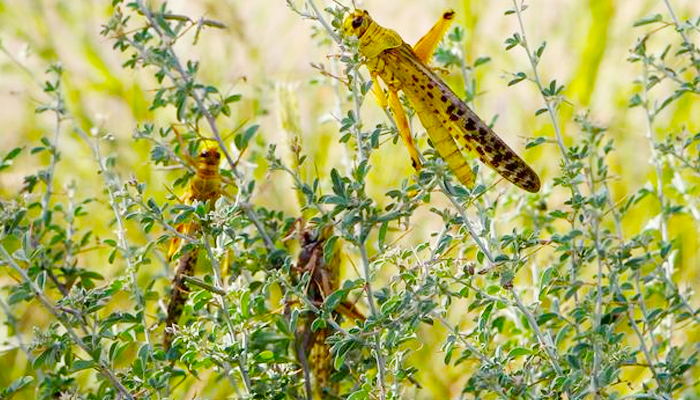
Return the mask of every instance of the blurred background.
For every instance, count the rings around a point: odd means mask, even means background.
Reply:
[[[173,112],[148,110],[157,85],[150,71],[122,68],[127,56],[113,49],[114,40],[99,34],[113,10],[108,1],[0,0],[0,156],[16,147],[33,148],[44,137],[54,137],[55,116],[34,111],[48,99],[42,88],[48,66],[57,62],[63,66],[68,109],[87,132],[96,127],[113,133],[111,148],[124,179],[131,176],[148,185],[148,193],[162,200],[167,194],[165,186],[179,173],[152,166],[148,143],[131,140],[136,124],[152,121],[165,125],[175,120]],[[339,144],[338,122],[348,105],[330,106],[337,103],[332,84],[310,63],[327,65],[342,51],[324,38],[318,24],[291,11],[284,1],[197,0],[167,2],[171,12],[216,20],[226,25],[226,29],[205,29],[197,39],[178,43],[180,56],[200,61],[200,79],[232,94],[241,93],[243,102],[237,104],[230,119],[220,121],[224,130],[232,131],[245,119],[260,124],[258,143],[278,143],[278,155],[289,157],[288,111],[294,111],[304,150],[323,177],[332,168],[351,168],[347,146]],[[570,142],[578,131],[571,116],[589,111],[590,119],[607,128],[617,147],[610,160],[615,177],[611,188],[618,200],[654,179],[654,170],[649,164],[649,145],[645,138],[646,122],[642,108],[628,108],[641,67],[626,60],[639,37],[653,28],[632,26],[635,20],[650,14],[666,12],[661,0],[578,0],[574,1],[532,1],[523,17],[528,40],[533,48],[546,39],[547,47],[539,67],[542,80],[563,83],[568,101],[560,110],[564,140]],[[377,23],[395,30],[409,43],[415,43],[449,7],[457,11],[456,24],[467,28],[463,51],[470,63],[480,57],[491,57],[491,62],[475,70],[478,96],[472,105],[484,121],[495,121],[495,131],[538,171],[545,185],[552,186],[551,178],[560,167],[557,150],[553,145],[524,150],[525,137],[553,134],[549,117],[534,113],[544,105],[533,84],[508,85],[514,72],[531,69],[521,48],[506,51],[504,41],[518,30],[516,16],[504,16],[512,1],[389,1],[356,1],[357,6],[369,10]],[[63,158],[56,172],[57,197],[67,194],[68,185],[75,182],[76,198],[93,197],[98,200],[87,207],[96,212],[90,223],[104,236],[112,235],[111,216],[99,217],[105,206],[102,179],[98,176],[89,148],[67,128],[58,141]],[[444,334],[437,328],[426,331],[422,346],[413,356],[416,364],[433,366],[422,370],[421,378],[435,398],[447,398],[464,385],[461,367],[445,368],[438,346]],[[679,290],[699,285],[699,241],[691,219],[681,216],[671,220],[670,234],[682,242],[677,268]],[[381,146],[370,162],[379,166],[369,178],[377,198],[412,172],[404,146]],[[692,133],[700,131],[700,100],[687,95],[667,108],[658,118],[655,133],[661,137],[684,129]],[[282,174],[270,180],[261,156],[255,200],[258,204],[296,214],[290,183]],[[48,158],[33,157],[25,150],[10,169],[0,172],[0,197],[8,199],[19,196],[24,176],[46,166]],[[0,365],[10,366],[0,371],[0,386],[16,377],[28,364],[5,340],[11,333],[0,327]],[[637,207],[625,221],[625,231],[634,232],[659,210],[651,200],[647,206]],[[362,106],[363,121],[369,126],[387,122],[386,116],[369,96]],[[670,0],[680,20],[700,14],[699,0]],[[428,213],[410,234],[423,239],[436,230],[441,221]],[[454,71],[446,79],[459,95],[465,94],[460,74]],[[40,311],[22,323],[25,327],[45,325],[47,316]],[[119,263],[99,265],[100,273],[108,277],[122,272]],[[150,240],[136,229],[129,232],[135,242]],[[663,44],[664,35],[675,35],[671,28],[653,38]],[[0,272],[0,286],[16,283]],[[94,260],[105,259],[107,248],[94,252]],[[553,195],[551,209],[562,206]],[[336,4],[317,0],[321,8]],[[292,3],[303,10],[304,2],[297,0]],[[423,134],[421,146],[427,145]]]

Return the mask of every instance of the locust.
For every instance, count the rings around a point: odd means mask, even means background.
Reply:
[[[306,376],[305,382],[307,393],[311,393],[314,399],[323,398],[324,390],[336,394],[339,388],[330,381],[333,370],[331,347],[326,341],[333,331],[328,327],[321,328],[314,331],[311,326],[315,316],[307,312],[295,333],[297,357],[301,363],[305,372],[308,370],[314,377]],[[338,279],[340,264],[339,249],[333,249],[328,263],[325,262],[324,251],[325,240],[329,237],[332,230],[328,229],[317,234],[309,230],[303,231],[300,240],[302,246],[297,265],[294,271],[299,278],[307,271],[310,275],[310,279],[306,295],[316,306],[320,307],[326,297],[339,288]],[[313,379],[313,388],[309,379]]]
[[[420,155],[412,136],[398,92],[402,91],[412,106],[438,154],[462,184],[470,188],[474,185],[475,175],[468,162],[467,156],[477,157],[507,180],[528,192],[538,192],[540,188],[540,179],[530,166],[521,158],[486,124],[462,100],[428,65],[437,46],[455,17],[454,11],[446,11],[437,23],[414,46],[410,46],[394,31],[378,25],[365,10],[355,10],[343,21],[342,32],[344,36],[358,38],[358,51],[370,73],[373,84],[373,91],[381,107],[390,108],[400,135],[409,152],[413,167],[419,171],[422,165]],[[380,77],[388,89],[388,100],[379,83]]]
[[[221,177],[219,171],[219,166],[221,155],[218,149],[211,147],[203,150],[198,156],[196,162],[196,173],[189,182],[182,200],[184,204],[192,204],[196,201],[209,203],[209,207],[213,208],[215,201],[223,194]],[[199,254],[199,250],[195,247],[181,254],[178,263],[173,280],[169,303],[168,303],[163,342],[164,349],[169,349],[173,338],[173,326],[177,324],[182,314],[189,290],[184,277],[193,275]],[[191,236],[199,232],[201,228],[197,222],[192,221],[181,224],[177,227],[177,231],[187,236]],[[172,260],[173,257],[182,247],[180,238],[174,237],[171,241],[167,254],[168,260]]]
[[[198,156],[196,162],[196,174],[189,182],[186,190],[181,200],[185,204],[192,204],[196,201],[213,203],[222,195],[222,183],[219,171],[219,167],[221,155],[217,148],[212,147],[203,150]],[[198,229],[196,222],[189,222],[178,226],[177,231],[185,235],[189,235]],[[174,237],[171,241],[167,255],[169,261],[181,247],[180,238]]]
[[[332,235],[332,224],[323,228],[315,229],[309,228],[302,230],[299,240],[301,245],[301,249],[296,266],[292,267],[292,277],[298,282],[308,272],[309,280],[305,290],[306,297],[316,308],[321,308],[327,298],[340,288],[340,280],[341,250],[338,242],[331,246],[327,246],[327,242]],[[326,340],[335,331],[329,326],[313,329],[313,322],[319,316],[314,313],[306,311],[301,315],[295,335],[296,354],[304,372],[306,389],[313,399],[333,398],[337,397],[339,388],[337,382],[332,381],[331,376],[334,370],[331,346]],[[331,314],[333,319],[338,323],[342,315],[351,320],[365,320],[364,316],[349,300],[345,299],[338,304]]]

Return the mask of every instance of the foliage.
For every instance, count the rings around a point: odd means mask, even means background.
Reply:
[[[62,64],[50,66],[43,88],[46,99],[36,112],[51,117],[54,132],[26,147],[17,147],[0,153],[0,172],[13,172],[22,156],[44,161],[45,166],[23,174],[19,188],[2,199],[0,262],[4,284],[0,301],[9,335],[2,359],[7,375],[0,373],[1,398],[131,399],[142,398],[311,398],[309,378],[315,367],[297,355],[303,331],[323,332],[332,354],[334,398],[688,398],[700,397],[697,338],[700,325],[696,295],[684,281],[700,255],[682,235],[699,229],[700,133],[696,120],[669,130],[665,115],[700,95],[699,17],[679,20],[668,1],[664,13],[638,19],[632,28],[640,37],[628,55],[629,66],[638,72],[625,106],[614,111],[645,118],[644,144],[650,153],[649,163],[635,158],[624,167],[643,170],[652,180],[618,194],[615,186],[630,179],[616,164],[620,151],[614,129],[598,122],[583,106],[571,116],[567,84],[543,78],[548,45],[531,39],[525,25],[533,10],[516,0],[501,18],[516,28],[499,51],[508,51],[528,66],[509,73],[508,91],[527,85],[536,90],[537,115],[547,119],[548,131],[527,139],[526,150],[559,164],[543,174],[543,191],[528,195],[481,167],[475,188],[461,187],[432,148],[424,143],[425,166],[417,175],[405,174],[399,182],[376,181],[388,166],[385,149],[409,158],[391,145],[399,135],[388,119],[371,119],[362,112],[370,87],[353,43],[337,36],[346,9],[336,4],[322,11],[313,1],[287,3],[292,18],[313,20],[317,46],[342,54],[317,65],[313,84],[306,81],[297,91],[317,85],[335,88],[335,105],[343,110],[334,126],[344,157],[324,161],[304,134],[293,89],[276,88],[285,140],[271,140],[262,129],[263,110],[244,118],[245,96],[207,82],[201,62],[184,55],[225,25],[213,19],[197,19],[174,12],[167,6],[115,0],[101,33],[123,60],[123,69],[151,75],[156,89],[148,92],[148,117],[139,121],[128,144],[149,147],[148,169],[176,167],[178,176],[166,182],[179,192],[196,171],[191,163],[204,141],[218,145],[223,155],[224,192],[212,212],[203,203],[183,204],[150,174],[145,181],[131,174],[111,128],[96,123],[78,103]],[[189,298],[171,349],[160,346],[173,264],[163,257],[168,240],[174,236],[201,252],[197,273],[189,279]],[[467,56],[464,28],[456,27],[434,57],[439,69],[458,70],[468,103],[480,99],[478,74],[493,63],[491,55]],[[59,143],[68,135],[90,151],[92,169],[99,173],[99,188],[85,197],[79,180],[62,178],[72,154]],[[345,276],[321,302],[304,248],[309,235],[322,236],[322,249],[312,253],[334,268],[344,259]],[[298,201],[298,207],[264,201],[270,180],[282,186],[285,202]],[[202,235],[184,236],[176,227],[185,221],[198,221]],[[29,362],[23,371],[11,367],[15,358]],[[430,365],[436,353],[440,366]]]

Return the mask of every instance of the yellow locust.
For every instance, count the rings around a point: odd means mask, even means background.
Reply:
[[[214,202],[223,194],[221,177],[219,171],[219,166],[221,155],[217,148],[209,148],[204,150],[198,155],[196,163],[196,175],[190,180],[182,200],[186,204],[192,204],[196,201],[208,202],[210,208],[214,208]],[[173,327],[177,325],[182,314],[189,291],[185,281],[186,277],[193,275],[200,250],[196,247],[181,254],[176,269],[167,310],[167,314],[165,324],[166,328],[163,338],[163,345],[166,350],[170,348],[174,336]],[[190,221],[177,226],[177,231],[188,236],[195,234],[202,230],[198,222]],[[169,261],[181,248],[181,240],[175,236],[171,241],[167,255]]]
[[[510,182],[529,192],[537,192],[540,188],[540,180],[536,173],[465,104],[427,65],[439,42],[454,18],[454,11],[446,12],[427,34],[413,47],[404,42],[395,31],[379,26],[365,10],[356,10],[345,19],[343,25],[343,35],[358,37],[359,52],[364,58],[364,63],[369,70],[373,81],[373,90],[381,106],[391,108],[400,134],[409,151],[413,166],[418,170],[421,166],[420,155],[413,141],[406,117],[397,92],[402,90],[414,108],[417,115],[428,134],[434,147],[462,184],[469,187],[473,186],[475,177],[466,159],[467,154],[477,157]],[[388,89],[388,101],[377,79],[382,78]]]
[[[192,204],[196,201],[207,202],[211,202],[211,206],[222,195],[222,182],[219,170],[219,166],[221,155],[217,149],[212,147],[204,150],[198,155],[196,163],[196,175],[189,182],[186,192],[181,200],[186,204]],[[185,235],[189,235],[193,233],[197,230],[197,225],[194,221],[177,226],[177,231]],[[169,261],[180,248],[180,238],[174,237],[171,241],[167,256]]]

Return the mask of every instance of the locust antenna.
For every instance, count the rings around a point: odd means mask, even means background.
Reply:
[[[337,0],[333,0],[333,2],[337,4],[339,7],[345,11],[349,11],[349,8],[342,4]],[[354,2],[354,0],[353,1],[353,7],[355,7]]]

